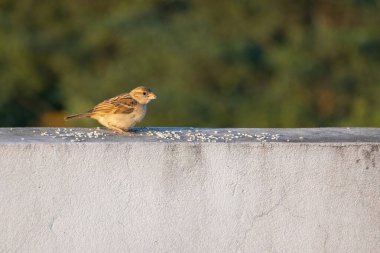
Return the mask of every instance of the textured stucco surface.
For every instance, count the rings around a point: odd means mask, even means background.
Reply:
[[[253,140],[207,143],[198,141],[190,142],[179,140],[161,142],[149,136],[121,137],[110,135],[98,140],[83,140],[76,142],[41,134],[55,129],[0,129],[0,244],[0,252],[354,252],[380,252],[380,142],[376,139],[380,130],[370,129],[372,135],[364,134],[369,129],[355,129],[359,134],[348,137],[344,133],[347,129],[335,129],[325,130],[325,136],[333,136],[334,131],[343,133],[341,139],[335,135],[333,142],[315,129],[289,130],[283,129],[278,140],[263,142]],[[317,132],[320,141],[301,141]],[[241,131],[253,132],[257,130],[246,129]],[[278,131],[261,129],[260,132]],[[218,130],[223,134],[229,130]]]

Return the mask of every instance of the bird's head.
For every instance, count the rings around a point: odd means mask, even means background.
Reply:
[[[131,91],[130,90],[130,95],[138,102],[141,104],[147,104],[152,100],[157,98],[155,94],[148,88],[143,86],[138,86],[140,87],[137,87]]]

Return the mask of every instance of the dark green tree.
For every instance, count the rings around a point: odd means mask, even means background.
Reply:
[[[96,1],[0,0],[0,126],[16,126],[63,125],[63,114],[85,111],[104,99],[129,90],[135,86],[143,84],[152,88],[160,98],[151,104],[144,125],[225,127],[300,127],[323,126],[380,126],[380,102],[377,97],[380,91],[380,0],[313,1],[309,0],[257,0],[216,1],[208,0],[174,0]],[[77,125],[95,125],[91,120],[72,122]]]

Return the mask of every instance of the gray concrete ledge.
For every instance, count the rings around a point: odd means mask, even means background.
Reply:
[[[124,135],[116,134],[103,128],[0,128],[0,143],[26,143],[86,142],[178,142],[221,142],[226,143],[257,142],[261,143],[270,142],[279,143],[283,142],[300,143],[380,143],[380,128],[313,128],[273,129],[235,128],[231,129],[225,128],[221,129],[197,128],[169,128],[151,127],[149,128],[134,128],[135,131]]]
[[[368,128],[277,129],[241,129],[145,128],[125,136],[119,136],[102,129],[0,128],[0,252],[293,252],[351,252],[355,253],[380,252],[380,129]]]

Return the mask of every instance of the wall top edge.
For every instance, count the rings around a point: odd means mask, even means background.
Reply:
[[[304,143],[380,143],[380,128],[203,128],[181,127],[145,127],[132,129],[134,131],[123,135],[117,134],[103,128],[0,128],[0,144],[19,143],[98,143],[104,142],[109,143],[143,142],[154,143],[168,142],[197,143]]]

